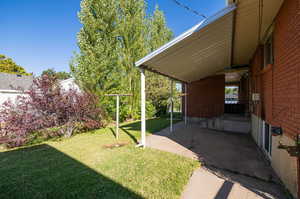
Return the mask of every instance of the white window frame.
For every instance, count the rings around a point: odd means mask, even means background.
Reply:
[[[269,124],[267,122],[263,121],[262,140],[262,145],[261,147],[266,155],[267,155],[267,156],[270,160],[272,157],[272,137],[271,126],[272,128],[271,124]],[[267,123],[270,126],[269,127],[269,141],[268,152],[265,148],[265,129]]]
[[[265,42],[264,43],[264,67],[266,67],[270,64],[273,65],[274,63],[274,51],[273,32],[270,32]],[[270,44],[270,48],[269,51],[270,49],[269,56],[271,57],[267,57],[267,52],[268,50],[267,45]],[[271,61],[270,62],[270,63],[267,62]],[[268,60],[269,59],[271,60]]]

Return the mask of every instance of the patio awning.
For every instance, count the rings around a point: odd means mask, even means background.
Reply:
[[[235,14],[234,36],[233,55],[233,61],[232,65],[245,65],[249,64],[250,60],[254,54],[257,46],[265,41],[266,37],[271,29],[274,20],[284,0],[239,0],[237,6]]]
[[[233,12],[236,8],[235,4],[231,4],[214,15],[202,21],[192,28],[163,46],[136,62],[136,66],[159,73],[184,82],[191,82],[212,75],[226,67],[231,65],[231,59],[233,31]]]
[[[183,82],[192,82],[213,75],[233,66],[248,66],[258,44],[263,43],[281,6],[284,0],[227,0],[229,5],[214,15],[202,21],[192,28],[143,58],[136,62],[136,66],[164,75]],[[231,2],[237,2],[236,4]]]
[[[247,72],[247,68],[258,44],[262,43],[271,30],[274,19],[284,0],[227,0],[228,6],[223,9],[214,15],[202,21],[192,28],[143,58],[135,63],[141,70],[141,141],[138,146],[146,147],[146,107],[145,76],[144,69],[149,70],[183,82],[192,82],[217,74],[226,74],[225,82],[233,82],[238,81],[243,73]],[[172,128],[172,116],[170,122]]]

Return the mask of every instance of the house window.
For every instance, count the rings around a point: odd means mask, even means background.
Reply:
[[[274,63],[273,48],[273,35],[271,34],[266,41],[265,45],[264,46],[264,67],[269,66],[267,65],[272,64]]]
[[[271,125],[265,122],[264,121],[263,137],[263,146],[262,146],[265,152],[269,157],[270,158],[272,154],[272,138],[271,129]]]

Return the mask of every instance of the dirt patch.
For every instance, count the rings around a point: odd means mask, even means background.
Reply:
[[[103,145],[103,148],[108,149],[119,148],[127,145],[130,143],[124,142],[119,142],[111,144]]]

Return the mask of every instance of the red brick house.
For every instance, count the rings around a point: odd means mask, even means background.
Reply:
[[[214,15],[203,21],[170,42],[138,61],[136,65],[141,68],[142,105],[142,138],[141,145],[146,145],[145,134],[145,81],[144,70],[149,70],[167,76],[184,84],[184,92],[188,94],[183,99],[186,115],[189,121],[206,121],[206,127],[229,131],[240,130],[251,133],[253,139],[264,154],[281,180],[294,197],[300,197],[300,166],[299,155],[292,154],[285,149],[295,147],[300,135],[300,0],[227,0],[227,7]],[[225,105],[225,86],[239,86],[239,104]],[[227,123],[226,113],[234,113],[249,119],[248,121],[236,123]]]
[[[250,63],[250,74],[249,78],[250,86],[250,94],[256,93],[260,93],[260,101],[251,104],[252,122],[252,134],[254,139],[257,143],[268,155],[274,169],[286,186],[294,195],[299,194],[299,158],[292,157],[284,150],[278,149],[279,141],[288,146],[294,146],[300,132],[300,1],[286,0],[283,3],[270,29],[264,42],[258,45]],[[283,136],[273,136],[269,133],[272,126],[277,126],[282,128],[283,132]],[[265,141],[267,136],[269,136],[269,142]]]

